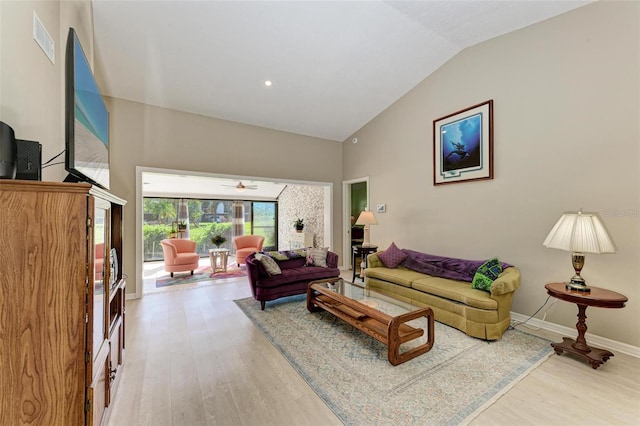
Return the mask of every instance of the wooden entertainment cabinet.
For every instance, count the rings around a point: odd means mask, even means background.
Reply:
[[[122,274],[123,244],[122,238],[124,201],[97,187],[84,183],[66,183],[2,180],[0,184],[0,369],[0,424],[77,425],[98,425],[104,422],[120,378],[123,362],[125,339],[125,279]]]

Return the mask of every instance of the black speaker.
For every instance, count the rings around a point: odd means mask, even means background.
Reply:
[[[15,179],[17,168],[17,146],[14,131],[10,126],[0,121],[0,179]]]
[[[18,138],[17,143],[17,168],[16,179],[33,180],[41,181],[41,155],[42,147],[40,143],[35,141],[19,140]]]

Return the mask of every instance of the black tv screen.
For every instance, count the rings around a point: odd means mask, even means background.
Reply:
[[[66,50],[66,88],[65,99],[66,121],[65,125],[66,141],[65,167],[69,175],[65,181],[86,181],[109,190],[109,114],[84,52],[74,29],[70,27],[68,35]]]

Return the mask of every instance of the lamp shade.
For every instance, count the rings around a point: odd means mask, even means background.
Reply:
[[[554,226],[542,244],[548,248],[552,248],[575,252],[594,253],[615,253],[615,248],[602,223],[596,213],[585,213],[581,211],[577,212],[567,212],[563,214]]]
[[[361,212],[356,222],[354,223],[357,225],[376,225],[378,224],[375,216],[373,212],[365,210]]]

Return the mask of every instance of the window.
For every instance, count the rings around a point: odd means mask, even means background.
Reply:
[[[212,237],[219,234],[225,236],[226,242],[219,247],[230,249],[233,253],[232,216],[232,200],[212,200],[177,198],[156,198],[144,197],[143,202],[144,216],[143,231],[144,261],[155,261],[163,259],[163,252],[160,243],[163,239],[174,237],[191,239],[197,243],[196,250],[202,257],[208,256],[208,250],[216,247],[211,241]],[[277,202],[264,202],[244,201],[244,235],[253,234],[265,236],[265,249],[276,249],[278,245],[277,240]],[[177,225],[183,221],[189,224],[185,232],[179,232]]]
[[[264,250],[277,250],[277,202],[252,202],[252,215],[253,219],[252,226],[252,234],[257,235],[261,235],[265,237],[264,245],[263,246]]]

